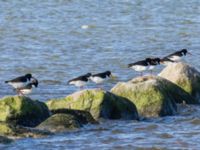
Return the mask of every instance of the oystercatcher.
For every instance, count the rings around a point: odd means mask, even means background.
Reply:
[[[147,59],[136,62],[129,64],[128,63],[128,68],[131,68],[138,72],[141,72],[141,77],[143,73],[143,71],[144,71],[148,69],[148,67],[150,64],[152,60],[149,58],[147,58]]]
[[[81,88],[86,85],[86,84],[89,80],[89,77],[93,74],[90,73],[88,73],[86,74],[70,80],[68,82],[69,85],[75,85],[77,87]]]
[[[91,75],[91,76],[88,78],[94,82],[94,83],[99,84],[103,83],[106,79],[112,77],[111,71],[107,71],[100,73]]]
[[[175,52],[165,57],[173,61],[180,61],[181,59],[181,57],[186,56],[188,54],[192,55],[190,52],[189,53],[187,49],[182,49],[182,50]]]
[[[10,85],[15,89],[21,88],[27,85],[30,81],[32,77],[32,75],[30,74],[26,74],[26,75],[18,77],[14,79],[6,81],[4,82]]]
[[[37,88],[38,86],[38,80],[34,78],[32,81],[25,86],[17,89],[16,90],[17,93],[22,96],[27,95],[31,93],[32,93],[32,91],[33,87]]]

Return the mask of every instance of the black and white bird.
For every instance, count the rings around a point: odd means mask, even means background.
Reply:
[[[111,71],[107,71],[100,73],[91,75],[89,78],[90,80],[97,84],[100,84],[104,82],[107,78],[111,78],[112,76]]]
[[[147,59],[136,62],[129,64],[128,63],[128,68],[131,68],[138,72],[141,72],[141,77],[143,73],[143,71],[147,70],[151,62],[151,60],[152,59],[148,58]]]
[[[32,93],[32,89],[35,88],[39,87],[38,86],[38,80],[34,78],[32,81],[25,86],[17,89],[16,90],[17,93],[22,96],[27,95]]]
[[[73,85],[77,87],[81,88],[85,86],[89,80],[89,78],[92,74],[91,73],[87,73],[87,74],[77,77],[68,81],[69,86],[70,85]]]
[[[171,64],[176,62],[166,57],[165,57],[161,59],[160,62],[162,64],[166,66]]]
[[[182,49],[182,50],[175,52],[165,57],[173,61],[180,61],[182,57],[188,55],[186,54],[190,54],[191,55],[190,51],[189,53],[187,49]]]
[[[15,89],[21,88],[25,86],[31,81],[32,75],[30,74],[26,74],[26,75],[18,77],[14,79],[6,81],[4,82],[10,85]]]

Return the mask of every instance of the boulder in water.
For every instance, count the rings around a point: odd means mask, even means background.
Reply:
[[[176,114],[177,109],[176,102],[180,102],[184,101],[189,102],[194,102],[193,98],[183,90],[173,83],[163,78],[155,76],[146,76],[144,77],[139,77],[135,78],[128,82],[121,82],[119,83],[111,89],[111,92],[119,96],[124,97],[128,99],[134,104],[135,104],[140,115],[144,116],[145,117],[156,117],[161,116],[172,115]]]
[[[52,112],[52,110],[63,109],[69,109],[82,110],[90,112],[94,119],[102,118],[113,119],[138,119],[138,114],[135,105],[125,98],[118,96],[100,89],[92,89],[88,90],[85,90],[74,93],[66,97],[67,98],[57,99],[51,100],[46,103],[48,107]]]
[[[159,76],[164,78],[174,83],[183,89],[191,95],[192,95],[195,100],[195,103],[200,103],[200,72],[193,67],[185,63],[180,62],[178,63],[173,63],[169,65],[165,68],[162,71],[159,75]]]

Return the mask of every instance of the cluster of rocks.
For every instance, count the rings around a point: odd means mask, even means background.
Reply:
[[[177,114],[177,103],[192,104],[199,104],[200,96],[200,73],[192,67],[183,63],[173,63],[165,68],[158,76],[150,76],[138,77],[126,82],[119,82],[109,92],[101,89],[92,89],[80,91],[72,94],[64,98],[50,100],[45,103],[39,101],[31,100],[30,98],[18,96],[1,98],[0,103],[0,142],[7,143],[11,142],[14,138],[35,137],[41,137],[53,134],[59,132],[65,132],[79,128],[86,124],[97,124],[100,118],[109,119],[127,119],[138,120],[142,117],[160,117],[168,115],[173,115]]]

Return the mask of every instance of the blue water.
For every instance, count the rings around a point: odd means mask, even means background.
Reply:
[[[77,90],[76,88],[67,85],[67,81],[72,78],[90,72],[95,73],[107,70],[111,70],[118,79],[105,83],[104,87],[107,91],[114,86],[118,81],[126,81],[138,75],[137,73],[127,68],[127,64],[137,61],[146,57],[153,56],[161,57],[180,49],[186,48],[194,55],[185,57],[184,61],[194,66],[200,70],[199,58],[200,54],[199,48],[200,22],[200,0],[194,0],[187,1],[183,0],[122,0],[113,0],[105,1],[95,0],[91,1],[87,0],[28,0],[12,1],[0,0],[0,58],[1,62],[0,69],[0,96],[11,95],[16,95],[9,86],[4,84],[4,81],[28,73],[32,73],[40,82],[39,87],[30,96],[31,98],[45,101],[52,98],[63,97]],[[197,127],[180,121],[177,128],[173,121],[159,122],[158,130],[162,129],[164,133],[173,134],[173,138],[161,139],[158,134],[153,134],[153,131],[143,134],[139,131],[135,133],[135,126],[144,126],[145,129],[152,124],[154,125],[157,120],[151,122],[139,123],[114,122],[110,121],[110,126],[106,127],[108,132],[104,131],[97,134],[93,130],[88,132],[80,131],[62,135],[58,135],[43,139],[30,139],[20,140],[10,146],[10,149],[31,149],[34,147],[44,147],[61,149],[73,147],[77,145],[83,145],[82,149],[91,148],[117,149],[130,149],[140,147],[153,147],[154,143],[158,147],[170,149],[176,147],[183,149],[189,147],[197,148],[199,146],[190,141],[195,141],[200,134],[196,130]],[[182,134],[186,136],[189,133],[197,132],[197,135],[186,138],[177,138],[176,135]],[[87,144],[85,139],[90,139],[99,136],[103,139],[97,139],[101,141]],[[122,133],[115,135],[116,139],[111,136],[113,125]],[[163,67],[159,66],[155,72],[156,75]],[[89,83],[88,88],[94,88],[95,84]],[[102,143],[111,137],[111,143]],[[186,144],[176,144],[176,140],[181,141]],[[79,138],[78,143],[72,139]],[[141,138],[141,142],[136,141],[137,138]],[[102,126],[106,125],[102,122]]]

